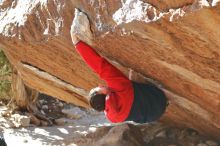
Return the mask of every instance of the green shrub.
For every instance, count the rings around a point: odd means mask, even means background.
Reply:
[[[0,100],[4,100],[8,98],[9,98],[9,93],[11,89],[11,72],[12,72],[9,61],[8,60],[3,51],[3,50],[0,49]]]
[[[11,81],[9,80],[0,80],[0,96],[4,96],[8,95],[9,92],[11,87]]]
[[[11,68],[8,60],[4,54],[3,50],[0,49],[0,76],[4,76],[12,74],[11,73]]]

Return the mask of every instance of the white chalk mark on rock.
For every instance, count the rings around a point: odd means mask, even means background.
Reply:
[[[75,16],[72,23],[71,28],[71,33],[73,33],[77,35],[80,39],[81,40],[82,40],[91,45],[92,44],[91,39],[92,41],[92,33],[90,27],[90,23],[88,18],[86,14],[82,12],[81,12],[77,9],[75,9]]]
[[[216,6],[220,1],[220,0],[213,0],[211,4],[212,6]]]
[[[10,37],[15,37],[18,32],[17,28],[24,26],[25,22],[27,21],[28,15],[30,15],[35,7],[36,7],[38,3],[42,6],[46,5],[47,4],[47,0],[34,0],[36,1],[30,0],[19,0],[15,3],[17,3],[14,8],[11,8],[7,10],[3,11],[0,12],[0,18],[1,22],[0,29],[0,33],[5,36]]]
[[[136,20],[136,21],[140,21],[145,22],[147,23],[156,21],[166,16],[168,16],[170,21],[173,21],[175,17],[176,18],[182,17],[185,15],[184,6],[183,8],[171,9],[170,8],[168,12],[161,12],[155,8],[155,7],[148,3],[144,3],[143,1],[139,0],[124,0],[126,1],[121,1],[122,5],[122,7],[115,12],[112,17],[118,26],[119,25],[123,23],[129,23]],[[204,7],[208,7],[210,6],[209,3],[205,0],[199,0],[197,4],[196,4],[198,7],[193,9],[199,9]],[[219,2],[219,0],[217,0],[212,2],[212,6]],[[192,8],[195,5],[195,4],[196,3],[192,4]]]

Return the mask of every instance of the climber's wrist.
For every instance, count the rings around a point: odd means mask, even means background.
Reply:
[[[73,43],[74,45],[75,46],[81,41],[79,39]]]
[[[79,37],[75,36],[77,35],[71,34],[72,42],[74,45],[74,46],[81,40],[77,38]]]

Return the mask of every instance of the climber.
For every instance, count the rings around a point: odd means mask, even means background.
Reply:
[[[92,108],[98,111],[104,111],[105,115],[110,121],[115,123],[118,122],[129,121],[133,121],[139,123],[151,122],[159,119],[165,111],[167,103],[167,99],[163,91],[156,87],[155,85],[138,83],[131,81],[122,73],[118,69],[112,65],[98,54],[88,45],[79,39],[76,34],[71,31],[71,35],[72,41],[76,49],[81,56],[84,60],[99,76],[102,79],[107,83],[107,87],[103,86],[96,87],[90,91],[89,102]]]

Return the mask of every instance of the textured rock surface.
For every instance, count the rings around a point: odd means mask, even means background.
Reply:
[[[125,124],[125,125],[116,126],[110,129],[109,132],[104,135],[102,139],[96,142],[98,144],[93,144],[96,145],[104,145],[109,146],[113,145],[117,146],[124,145],[130,146],[139,145],[146,145],[142,138],[142,134],[140,130],[141,129],[139,129],[133,125],[129,124]],[[105,129],[109,129],[107,128],[102,128]]]
[[[84,146],[90,145],[95,146],[113,146],[111,145],[118,146],[160,146],[206,146],[210,145],[217,146],[219,145],[219,142],[212,140],[210,140],[200,135],[195,131],[191,129],[181,129],[169,127],[156,123],[152,124],[138,125],[127,124],[125,123],[116,126],[100,127],[93,131],[89,131],[88,134],[83,135],[66,141],[66,145],[77,144],[75,145]],[[163,133],[163,136],[158,134]]]
[[[1,24],[0,29],[0,43],[10,61],[17,69],[22,78],[27,85],[44,93],[81,106],[88,107],[86,97],[87,91],[101,82],[98,78],[84,63],[74,49],[72,45],[69,32],[72,21],[74,17],[74,9],[78,8],[87,14],[91,23],[91,27],[94,39],[92,45],[96,50],[109,59],[127,75],[133,69],[133,74],[129,74],[132,80],[142,81],[149,80],[161,84],[170,98],[171,102],[166,114],[161,120],[168,123],[195,128],[201,132],[220,138],[220,54],[220,33],[219,29],[220,25],[220,6],[217,0],[213,1],[199,0],[173,1],[167,0],[163,1],[143,0],[127,0],[122,3],[121,1],[103,0],[98,1],[90,0],[19,0],[15,1],[3,0],[0,3],[0,20]]]

